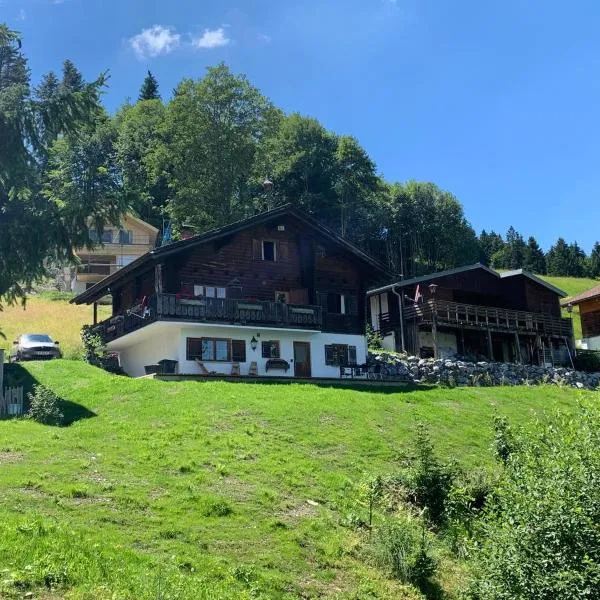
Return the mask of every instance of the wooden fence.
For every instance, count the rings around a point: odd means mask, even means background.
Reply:
[[[23,414],[24,410],[24,394],[22,386],[4,389],[4,351],[0,349],[0,418],[8,416],[18,416]]]
[[[16,387],[8,388],[2,392],[2,388],[0,388],[0,418],[8,416],[18,416],[23,414],[24,410],[24,400],[23,387]]]

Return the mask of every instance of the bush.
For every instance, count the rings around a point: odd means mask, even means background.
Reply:
[[[408,500],[417,506],[427,510],[427,518],[435,525],[441,525],[445,518],[446,501],[458,472],[457,466],[439,461],[435,455],[432,443],[427,428],[421,423],[417,427],[417,433],[415,442],[417,453],[416,457],[407,473],[403,476],[404,482],[408,490]]]
[[[505,417],[495,416],[493,425],[494,431],[494,451],[496,456],[502,463],[506,464],[511,456],[517,449],[518,444],[506,418]]]
[[[28,398],[30,406],[28,413],[28,417],[40,423],[50,425],[61,425],[64,421],[64,415],[60,408],[61,400],[51,390],[42,385],[37,384],[33,387],[32,391],[28,394]]]
[[[477,574],[472,597],[488,600],[500,600],[534,598],[557,598],[571,600],[600,597],[600,485],[600,430],[597,426],[600,410],[590,407],[580,407],[580,411],[570,420],[562,419],[545,425],[537,424],[516,435],[517,449],[511,453],[500,482],[485,510],[478,534],[480,543],[476,566]]]
[[[419,525],[417,521],[407,516],[403,516],[386,521],[376,532],[373,542],[372,549],[376,562],[379,567],[389,571],[391,575],[403,582],[415,584],[419,587],[423,587],[436,571],[436,560],[431,556],[427,533],[423,525]]]

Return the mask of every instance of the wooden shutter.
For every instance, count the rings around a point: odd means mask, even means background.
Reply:
[[[285,261],[289,260],[289,256],[288,241],[277,241],[276,257],[278,261]]]
[[[348,346],[348,364],[351,365],[356,365],[357,363],[357,350],[356,346]]]
[[[252,256],[253,260],[257,261],[262,260],[262,250],[261,241],[257,239],[253,239],[252,242]]]

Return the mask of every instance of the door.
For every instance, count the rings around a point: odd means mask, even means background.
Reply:
[[[299,342],[293,341],[294,359],[294,373],[295,377],[311,377],[310,348],[310,342]]]

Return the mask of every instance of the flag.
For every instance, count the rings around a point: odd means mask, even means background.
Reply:
[[[423,298],[423,297],[420,291],[420,285],[418,284],[416,288],[414,302],[416,304],[421,300],[422,302]]]

